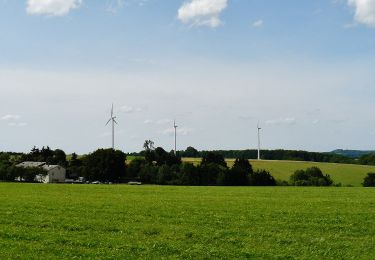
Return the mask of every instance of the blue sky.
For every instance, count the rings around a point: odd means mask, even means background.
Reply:
[[[263,127],[262,146],[266,148],[303,149],[314,151],[327,151],[338,148],[375,149],[374,90],[375,26],[375,0],[320,0],[312,1],[290,0],[173,0],[112,0],[98,1],[76,0],[39,0],[17,1],[1,0],[0,5],[0,105],[1,150],[27,151],[33,146],[49,145],[53,147],[83,153],[97,148],[110,146],[109,129],[104,126],[112,103],[114,101],[119,123],[117,130],[117,147],[127,152],[140,150],[145,139],[151,139],[168,150],[173,148],[172,122],[175,117],[179,126],[179,149],[185,149],[189,144],[201,149],[235,149],[256,148],[256,125],[258,120]]]

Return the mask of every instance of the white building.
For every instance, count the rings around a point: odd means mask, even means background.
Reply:
[[[50,165],[45,162],[23,162],[19,164],[18,163],[17,167],[30,168],[35,167],[42,168],[46,171],[47,175],[40,175],[36,176],[35,181],[46,183],[63,183],[65,182],[66,174],[66,170],[65,168],[58,165]]]

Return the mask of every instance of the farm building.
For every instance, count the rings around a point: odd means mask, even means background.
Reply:
[[[50,165],[45,162],[27,162],[27,161],[21,163],[17,165],[17,167],[28,168],[41,168],[45,170],[47,174],[45,175],[40,175],[36,176],[35,180],[39,182],[48,183],[63,183],[65,182],[66,174],[66,170],[64,167],[57,165]]]

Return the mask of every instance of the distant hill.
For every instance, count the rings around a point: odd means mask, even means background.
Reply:
[[[371,154],[375,154],[375,151],[371,151],[357,150],[348,150],[338,149],[331,152],[331,153],[335,154],[340,155],[351,158],[359,158],[364,155]]]

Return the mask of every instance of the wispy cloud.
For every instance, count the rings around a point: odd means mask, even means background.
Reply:
[[[81,6],[83,0],[28,0],[27,2],[27,6],[26,10],[28,14],[35,15],[60,16],[63,16],[67,14],[72,10],[77,8]]]
[[[214,28],[222,25],[222,21],[220,19],[220,14],[227,8],[228,0],[191,0],[186,2],[179,8],[178,13],[178,19],[186,24],[190,24],[193,26],[206,26]]]
[[[254,22],[253,22],[252,26],[256,28],[262,27],[264,25],[264,21],[262,20],[258,20]]]
[[[119,110],[120,112],[125,113],[131,113],[142,112],[143,110],[142,108],[138,107],[136,107],[124,105],[125,106],[120,107]]]
[[[177,134],[183,135],[185,136],[190,134],[193,130],[189,128],[180,127],[182,128],[177,128]],[[175,132],[174,128],[168,128],[164,130],[161,133],[164,135],[170,135],[170,136],[174,135],[174,130]]]
[[[296,119],[292,117],[287,117],[285,118],[280,118],[276,119],[268,120],[265,122],[267,126],[268,125],[272,126],[279,125],[292,125],[296,124]]]
[[[166,118],[157,120],[147,119],[142,122],[145,124],[152,124],[159,125],[172,124],[173,122],[173,120]]]
[[[19,121],[21,118],[21,116],[16,114],[8,114],[1,117],[1,120],[9,122],[6,124],[11,127],[22,127],[27,126],[27,123],[25,122],[19,122]]]
[[[160,119],[155,122],[158,124],[166,124],[174,122],[173,121],[173,120],[165,118],[166,119]]]
[[[3,120],[17,120],[21,118],[21,117],[20,115],[8,114],[6,115],[5,115],[2,117],[0,118]]]
[[[12,122],[8,123],[8,126],[15,127],[23,127],[27,126],[27,123],[23,122]]]
[[[153,120],[151,120],[147,119],[142,122],[145,124],[152,124],[153,122]]]

